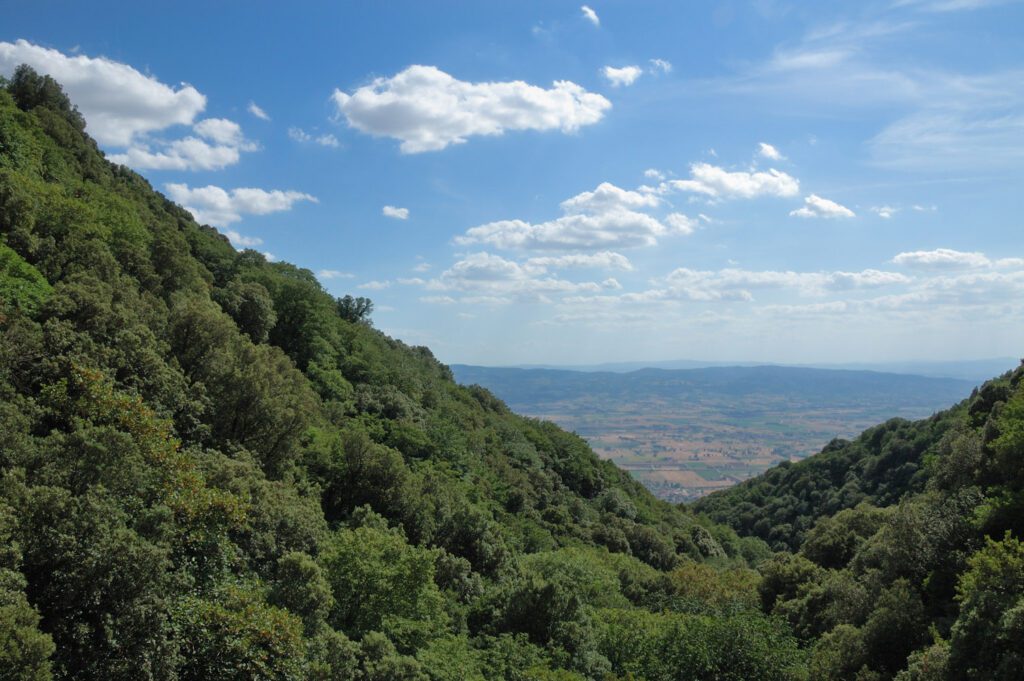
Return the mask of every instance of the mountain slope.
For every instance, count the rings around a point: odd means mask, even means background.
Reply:
[[[597,458],[581,439],[547,423],[518,417],[484,389],[459,387],[426,348],[409,347],[371,328],[369,300],[329,297],[309,271],[233,249],[222,236],[158,194],[138,174],[105,161],[58,84],[23,67],[0,92],[0,670],[18,679],[609,679],[663,668],[661,651],[674,651],[671,673],[703,678],[799,679],[803,658],[786,624],[763,616],[756,606],[756,574],[745,566],[767,555],[766,547],[655,499],[621,470]],[[624,651],[618,637],[628,622],[639,646]]]
[[[695,508],[747,535],[765,538],[782,551],[758,567],[764,578],[759,589],[765,611],[787,619],[810,652],[809,669],[812,679],[1019,679],[1024,626],[1024,546],[1021,542],[1024,524],[1024,365],[983,385],[966,401],[929,419],[913,422],[895,420],[870,429],[853,441],[834,441],[821,453],[796,464],[779,466],[762,476],[698,501]]]

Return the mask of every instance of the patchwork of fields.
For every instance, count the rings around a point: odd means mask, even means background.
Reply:
[[[722,367],[680,370],[649,369],[626,373],[472,367],[456,365],[452,368],[459,382],[482,384],[520,413],[553,421],[587,439],[596,452],[630,471],[659,497],[675,502],[692,500],[760,473],[782,460],[796,460],[817,452],[834,437],[852,437],[868,427],[891,418],[919,419],[970,395],[972,381],[859,371],[845,371],[784,367]]]

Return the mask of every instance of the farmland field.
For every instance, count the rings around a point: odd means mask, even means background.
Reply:
[[[925,417],[970,395],[973,381],[874,372],[778,367],[724,367],[678,370],[649,369],[625,373],[489,368],[456,365],[452,367],[458,381],[486,386],[517,412],[552,421],[583,436],[600,456],[617,462],[660,497],[672,501],[688,501],[761,473],[781,460],[797,460],[814,453],[835,437],[852,437],[868,427],[894,417],[913,419]]]

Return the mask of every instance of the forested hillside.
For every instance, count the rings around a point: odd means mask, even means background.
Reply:
[[[309,271],[231,247],[226,239],[153,190],[138,174],[106,162],[57,83],[24,67],[0,87],[0,679],[629,679],[802,679],[804,655],[785,620],[760,613],[756,564],[770,554],[766,545],[655,499],[615,466],[599,460],[581,439],[547,423],[519,418],[484,389],[459,387],[426,348],[405,346],[373,329],[369,300],[328,296]]]
[[[600,461],[581,439],[547,423],[516,416],[485,389],[459,386],[426,348],[407,347],[372,328],[370,300],[328,296],[309,271],[248,251],[236,252],[224,238],[157,193],[137,173],[108,163],[84,131],[85,123],[54,81],[23,68],[0,86],[0,679],[316,679],[363,680],[548,679],[869,680],[1017,679],[1024,658],[1024,368],[989,382],[963,403],[924,422],[892,421],[698,504],[700,515],[658,501],[612,464]]]
[[[762,476],[701,500],[695,508],[745,535],[767,539],[779,553],[758,567],[763,577],[760,590],[764,611],[786,618],[809,651],[810,678],[864,680],[1019,679],[1024,663],[1024,525],[1024,366],[985,384],[961,404],[923,421],[893,420],[871,429],[852,441],[834,440],[822,453],[798,463],[781,465]]]

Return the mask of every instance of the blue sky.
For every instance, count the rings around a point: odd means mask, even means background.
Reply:
[[[236,242],[312,270],[330,293],[371,296],[376,326],[408,343],[429,345],[443,361],[487,364],[560,363],[678,359],[832,362],[1019,356],[1024,345],[1024,48],[1022,3],[975,0],[898,0],[839,3],[701,2],[272,3],[268,2],[80,3],[1,1],[0,74],[25,61],[63,81],[108,157],[136,168],[156,187]]]

